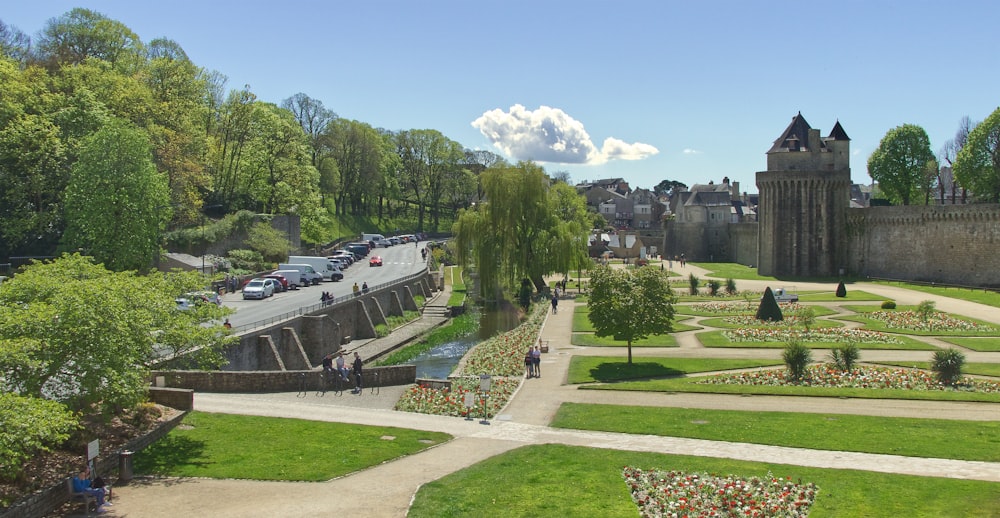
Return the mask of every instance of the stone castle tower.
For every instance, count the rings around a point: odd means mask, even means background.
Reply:
[[[758,272],[763,276],[834,276],[847,266],[847,213],[850,203],[851,179],[849,161],[849,138],[838,121],[828,136],[821,139],[819,130],[811,128],[799,112],[767,153],[767,170],[755,173],[759,194]]]

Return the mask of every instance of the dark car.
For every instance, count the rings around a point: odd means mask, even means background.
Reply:
[[[280,274],[269,274],[261,277],[263,278],[276,280],[278,283],[282,292],[288,291],[290,289],[297,289],[297,284],[290,284],[287,278]]]

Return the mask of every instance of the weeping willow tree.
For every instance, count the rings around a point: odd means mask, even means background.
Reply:
[[[472,264],[478,273],[481,290],[485,299],[498,300],[503,299],[503,291],[516,289],[522,279],[528,279],[539,292],[545,285],[544,276],[556,272],[565,272],[573,267],[582,265],[586,259],[586,242],[590,221],[583,198],[571,187],[563,183],[552,184],[542,168],[532,162],[521,162],[516,165],[496,164],[485,170],[481,176],[485,201],[472,209],[461,212],[454,228],[458,260],[464,264]]]

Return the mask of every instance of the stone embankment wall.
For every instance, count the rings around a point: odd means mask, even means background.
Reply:
[[[321,390],[323,386],[323,374],[321,370],[301,370],[295,371],[158,371],[152,372],[152,379],[162,376],[166,387],[189,389],[198,392],[245,393],[293,392],[303,390]],[[398,365],[396,366],[372,367],[363,369],[363,385],[367,387],[404,385],[414,383],[416,376],[416,365]]]

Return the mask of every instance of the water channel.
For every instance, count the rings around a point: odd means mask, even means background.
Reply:
[[[416,378],[446,379],[465,354],[476,344],[494,335],[502,333],[515,328],[519,323],[517,308],[508,307],[500,309],[480,312],[480,329],[478,334],[439,345],[419,355],[409,362],[416,365]]]

